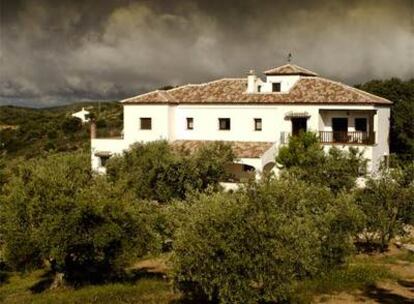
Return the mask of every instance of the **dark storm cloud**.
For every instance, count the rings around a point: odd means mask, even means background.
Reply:
[[[0,104],[9,102],[31,104],[35,106],[46,105],[82,99],[118,99],[168,84],[177,84],[210,80],[218,77],[243,76],[251,67],[259,71],[285,62],[287,53],[293,52],[295,62],[326,76],[353,83],[375,78],[396,77],[405,78],[414,77],[412,17],[411,0],[284,1],[225,1],[221,0],[177,1],[154,0],[148,1],[108,0],[102,1],[50,0],[1,0],[0,67]]]

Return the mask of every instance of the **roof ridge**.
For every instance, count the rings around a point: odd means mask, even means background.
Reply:
[[[187,87],[197,87],[204,86],[219,82],[225,80],[245,80],[246,78],[241,77],[239,78],[222,78],[206,82],[202,83],[194,84],[196,83],[190,83],[176,87],[166,91],[166,92],[170,92]]]
[[[283,65],[274,67],[270,69],[263,72],[266,75],[293,75],[297,74],[299,75],[314,76],[318,76],[318,74],[306,68],[305,68],[293,63],[288,63]],[[287,72],[289,71],[284,71],[282,70],[287,68],[292,70],[294,71]]]

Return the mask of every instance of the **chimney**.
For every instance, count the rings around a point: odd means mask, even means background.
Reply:
[[[91,139],[95,139],[96,137],[96,124],[94,119],[91,119],[90,128],[90,135]]]
[[[257,77],[254,70],[250,70],[247,79],[247,93],[255,93],[257,92],[257,88],[256,83]]]

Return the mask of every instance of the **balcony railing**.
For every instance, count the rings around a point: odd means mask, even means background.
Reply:
[[[320,142],[322,143],[329,144],[333,143],[342,144],[364,144],[369,145],[375,143],[375,134],[373,131],[372,133],[360,131],[349,132],[343,131],[319,131]]]

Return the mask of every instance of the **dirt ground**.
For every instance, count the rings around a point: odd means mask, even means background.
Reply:
[[[339,304],[365,303],[400,304],[414,304],[414,262],[401,259],[400,258],[404,251],[399,249],[394,246],[391,246],[390,250],[383,254],[370,255],[370,258],[387,268],[399,278],[395,280],[380,282],[372,286],[369,286],[363,290],[357,290],[353,292],[343,292],[331,295],[323,295],[316,298],[316,303]]]

